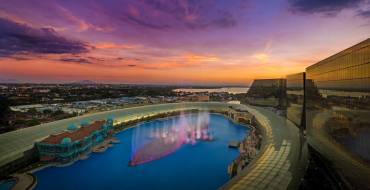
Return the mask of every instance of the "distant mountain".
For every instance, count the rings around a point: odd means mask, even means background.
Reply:
[[[6,84],[21,83],[21,81],[14,79],[4,79],[0,78],[0,83],[5,84]]]

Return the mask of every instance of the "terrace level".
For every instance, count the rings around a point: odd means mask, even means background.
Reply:
[[[208,110],[227,111],[230,105],[240,110],[245,110],[252,114],[256,119],[260,130],[263,136],[262,148],[257,157],[240,173],[223,186],[222,189],[288,189],[295,188],[299,184],[300,178],[304,174],[306,161],[306,148],[304,140],[300,137],[298,128],[291,122],[273,112],[260,107],[222,103],[220,102],[197,102],[193,103],[182,103],[162,104],[130,108],[97,113],[58,121],[7,133],[0,135],[0,168],[4,168],[11,163],[22,158],[28,150],[32,149],[34,142],[45,138],[51,134],[59,133],[67,129],[70,124],[78,124],[87,120],[95,121],[104,119],[110,117],[114,117],[117,123],[154,115],[161,113],[194,109],[201,110]]]

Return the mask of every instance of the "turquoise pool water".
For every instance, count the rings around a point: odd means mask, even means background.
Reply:
[[[64,167],[53,167],[42,170],[35,173],[38,180],[37,190],[57,189],[87,189],[91,190],[100,189],[155,190],[158,189],[171,190],[175,189],[180,190],[196,189],[209,190],[216,189],[223,185],[229,178],[227,171],[227,167],[239,154],[238,150],[228,148],[228,143],[232,140],[242,140],[248,131],[246,127],[235,124],[224,116],[216,114],[209,114],[210,129],[213,133],[215,140],[210,142],[206,141],[197,142],[195,145],[185,144],[171,154],[160,159],[147,163],[133,167],[128,166],[132,150],[132,136],[138,128],[132,128],[115,135],[122,142],[100,154],[91,153],[90,159],[79,161],[70,166]],[[170,125],[180,117],[173,117],[139,124],[140,128],[147,128]],[[185,114],[186,119],[196,119],[197,114]]]

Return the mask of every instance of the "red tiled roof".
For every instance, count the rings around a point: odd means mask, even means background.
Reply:
[[[41,156],[40,160],[43,161],[51,161],[55,159],[55,157],[51,156]]]
[[[72,142],[76,141],[81,140],[85,137],[88,136],[95,131],[100,130],[101,128],[105,123],[104,119],[100,121],[96,121],[93,123],[84,127],[81,127],[75,131],[68,132],[64,132],[59,134],[51,135],[45,139],[41,141],[41,143],[50,144],[59,144],[65,138],[71,138]]]

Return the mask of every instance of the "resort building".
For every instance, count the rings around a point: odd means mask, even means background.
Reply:
[[[69,125],[67,131],[57,134],[51,135],[39,142],[36,142],[35,145],[39,153],[40,161],[45,162],[53,162],[66,163],[72,161],[76,159],[80,156],[89,154],[92,150],[92,148],[103,143],[104,140],[113,135],[113,120],[109,118],[106,122],[105,120],[96,121],[91,124],[82,124],[80,128],[75,125]]]
[[[328,174],[338,176],[333,184],[337,185],[336,189],[370,189],[370,117],[370,38],[364,41],[306,68],[305,101],[305,116],[308,141],[312,156],[316,156],[323,159],[323,163],[332,163],[326,167]]]

